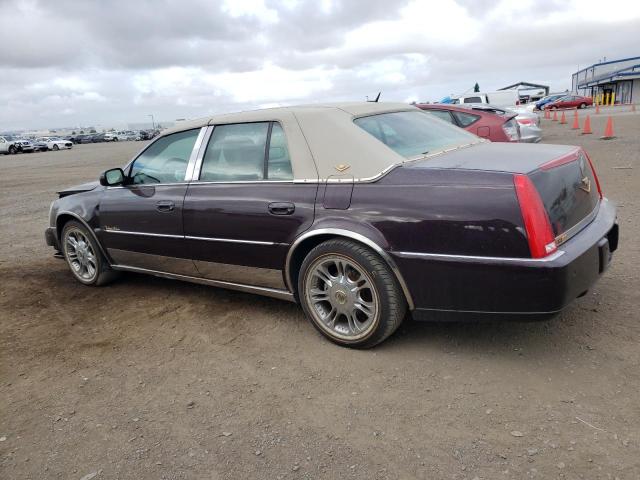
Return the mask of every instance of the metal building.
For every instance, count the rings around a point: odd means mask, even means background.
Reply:
[[[615,103],[640,103],[640,56],[617,60],[601,62],[580,70],[572,75],[572,90],[580,95],[593,96],[600,94],[608,96],[615,92]]]

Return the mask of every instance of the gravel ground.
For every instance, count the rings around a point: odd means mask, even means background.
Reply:
[[[599,141],[605,118],[590,111],[595,135],[583,136],[551,121],[544,121],[545,142],[584,145],[591,154],[607,196],[619,204],[621,244],[607,273],[589,294],[573,303],[560,317],[545,323],[405,323],[393,337],[372,351],[352,351],[323,341],[294,304],[240,293],[131,274],[105,288],[87,288],[74,281],[64,262],[53,258],[43,238],[49,204],[57,189],[97,178],[101,170],[124,163],[142,144],[134,142],[75,146],[71,151],[0,157],[0,331],[0,477],[4,479],[234,479],[243,478],[470,479],[576,478],[593,479],[640,479],[639,261],[640,113],[614,116],[617,140]]]

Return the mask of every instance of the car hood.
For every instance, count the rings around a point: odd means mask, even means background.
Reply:
[[[96,189],[100,185],[98,181],[90,182],[74,186],[57,192],[60,198],[67,196],[89,191]]]

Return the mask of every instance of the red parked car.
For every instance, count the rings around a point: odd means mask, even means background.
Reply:
[[[520,141],[520,133],[518,124],[515,118],[518,114],[514,113],[497,114],[488,111],[472,110],[467,107],[449,104],[416,104],[417,107],[439,118],[468,131],[480,137],[489,139],[494,142],[516,142]]]
[[[582,96],[574,95],[566,95],[558,99],[543,106],[543,109],[548,109],[585,108],[592,105],[593,101],[591,97]]]

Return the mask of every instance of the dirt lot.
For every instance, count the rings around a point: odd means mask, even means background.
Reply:
[[[54,259],[43,238],[49,205],[56,189],[96,178],[102,169],[124,163],[141,145],[135,142],[76,146],[72,151],[0,157],[0,387],[0,479],[147,479],[332,478],[513,479],[533,478],[640,479],[640,295],[640,215],[640,114],[615,116],[616,141],[598,140],[605,124],[602,115],[593,121],[595,135],[582,137],[565,126],[544,122],[545,142],[584,145],[593,157],[606,195],[620,205],[621,246],[610,269],[590,294],[576,301],[562,316],[548,323],[480,323],[455,324],[406,322],[397,334],[373,351],[353,351],[332,345],[316,334],[297,306],[280,301],[133,274],[106,288],[87,288],[74,281],[63,261]]]

